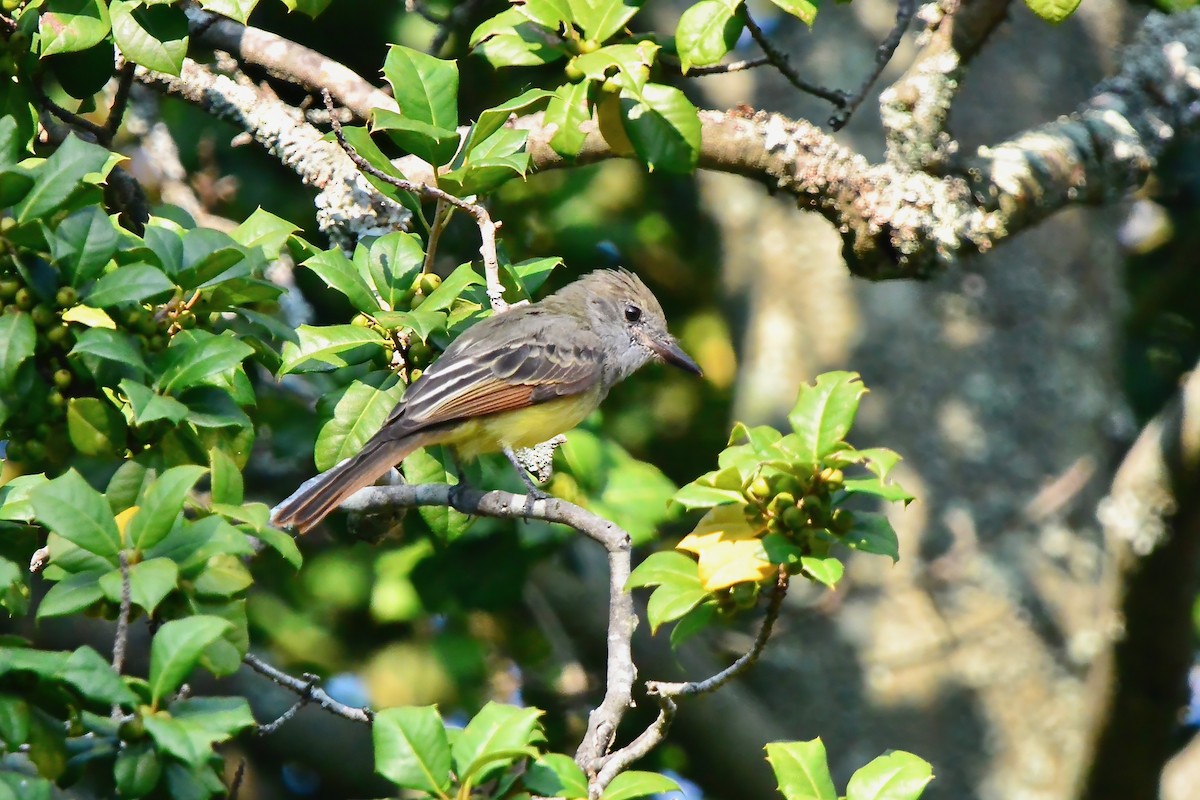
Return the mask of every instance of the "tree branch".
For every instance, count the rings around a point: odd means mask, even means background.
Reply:
[[[323,97],[337,141],[343,150],[359,170],[401,190],[415,194],[424,199],[437,201],[439,210],[435,216],[434,225],[444,224],[441,208],[451,206],[468,213],[475,221],[480,233],[480,252],[482,257],[489,301],[494,312],[501,313],[508,308],[503,296],[504,289],[500,281],[496,237],[500,224],[492,219],[488,211],[482,204],[468,202],[433,185],[416,182],[394,176],[376,168],[356,152],[346,139],[340,122],[334,112],[331,95],[324,90]],[[436,240],[431,230],[431,245],[436,248]]]
[[[649,694],[657,699],[661,710],[654,722],[633,741],[607,757],[595,781],[596,788],[602,792],[614,778],[636,761],[650,752],[665,739],[676,712],[676,698],[704,694],[714,691],[749,670],[757,661],[770,638],[789,586],[789,577],[786,569],[780,568],[772,590],[763,623],[750,649],[729,666],[704,680],[684,682],[646,681],[646,688]]]
[[[302,698],[301,705],[307,702],[315,703],[323,709],[349,720],[371,725],[375,713],[367,708],[355,708],[341,703],[330,696],[318,685],[313,677],[296,678],[268,664],[253,654],[247,653],[243,658],[243,663],[280,686],[294,692]],[[285,718],[289,718],[296,711],[292,709],[271,725],[278,726]]]
[[[953,99],[964,77],[969,63],[992,33],[1007,16],[1010,0],[942,0],[922,7],[920,14],[928,22],[928,30],[922,35],[920,52],[902,76],[880,95],[881,116],[886,134],[888,163],[915,169],[932,169],[944,164],[957,152],[957,144],[944,129]]]
[[[877,49],[871,70],[854,93],[848,96],[843,93],[843,100],[838,111],[831,118],[829,123],[834,131],[842,129],[862,102],[893,56],[904,34],[907,30],[916,12],[916,0],[897,0],[896,18],[893,28]]]
[[[1176,749],[1172,738],[1188,698],[1188,674],[1194,660],[1195,625],[1192,614],[1200,583],[1200,367],[1199,363],[1168,407],[1146,426],[1120,465],[1109,495],[1101,504],[1098,514],[1115,555],[1109,582],[1112,641],[1089,677],[1096,713],[1091,729],[1091,747],[1074,796],[1094,800],[1158,796],[1161,769]]]

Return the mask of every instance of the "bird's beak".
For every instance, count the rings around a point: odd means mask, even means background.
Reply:
[[[644,337],[645,344],[658,356],[665,362],[698,376],[702,374],[700,367],[695,362],[679,345],[674,338],[665,333],[661,338],[650,335]]]

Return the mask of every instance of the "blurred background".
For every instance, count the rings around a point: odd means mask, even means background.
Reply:
[[[740,176],[652,176],[633,163],[617,161],[514,180],[499,192],[492,213],[504,221],[504,246],[513,260],[559,254],[567,260],[552,286],[595,268],[622,265],[640,274],[662,300],[673,328],[706,372],[703,381],[650,368],[616,389],[599,414],[560,451],[556,493],[589,497],[631,529],[643,554],[672,544],[693,520],[665,508],[670,491],[712,466],[734,420],[781,425],[801,383],[831,368],[860,371],[872,392],[863,403],[858,436],[904,454],[898,479],[920,499],[892,520],[901,534],[902,560],[854,559],[838,592],[793,591],[773,644],[747,680],[683,707],[669,741],[645,768],[670,770],[688,781],[689,796],[731,800],[775,794],[761,745],[774,739],[824,738],[838,779],[888,748],[910,750],[935,764],[928,798],[1061,798],[1084,745],[1088,670],[1104,639],[1098,616],[1107,550],[1096,511],[1122,454],[1200,356],[1200,143],[1179,147],[1136,198],[1111,208],[1071,210],[930,282],[870,284],[847,277],[834,228]],[[448,548],[429,543],[413,514],[404,535],[381,542],[355,541],[341,517],[304,543],[305,568],[261,564],[248,611],[257,652],[291,673],[319,673],[331,694],[350,705],[438,704],[448,718],[465,720],[488,699],[539,705],[553,746],[573,751],[602,685],[607,574],[601,552],[546,526],[481,524]],[[1141,11],[1107,0],[1089,0],[1067,23],[1052,29],[1019,5],[978,57],[954,108],[950,128],[968,150],[1070,112],[1109,71]],[[256,146],[232,146],[238,131],[182,103],[163,99],[159,108],[206,215],[241,221],[258,205],[316,231],[310,190]],[[241,798],[351,798],[377,795],[367,729],[309,708],[272,735],[239,743],[249,767]],[[314,48],[375,81],[389,41],[425,48],[436,28],[400,3],[335,3],[315,22],[263,3],[251,22]],[[763,5],[754,7],[770,33],[811,81],[847,88],[856,85],[895,16],[893,3],[860,0],[822,10],[813,31]],[[332,385],[305,392],[260,392],[261,433],[247,492],[273,505],[310,474],[318,422],[311,399]],[[740,103],[823,122],[831,111],[765,69],[681,82],[698,106],[725,109]],[[754,622],[745,620],[676,651],[640,630],[638,658],[642,678],[702,677],[747,648]],[[441,55],[461,58],[463,118],[517,91],[537,73],[498,73],[466,52],[466,34],[501,4],[469,0],[457,11],[464,22]],[[260,720],[282,712],[295,698],[245,670],[224,687],[249,696]],[[841,138],[873,160],[883,155],[877,104],[869,98]],[[347,321],[351,311],[303,269],[294,278],[320,324]],[[441,241],[442,274],[473,255],[476,233],[459,219]],[[670,31],[684,4],[647,6],[633,23]],[[47,621],[35,634],[42,642],[79,640],[81,633]],[[907,38],[878,86],[898,76],[914,52]],[[1163,791],[1172,800],[1196,797],[1187,782]],[[447,0],[430,0],[426,8],[439,18],[453,10]],[[649,721],[650,705],[628,722],[632,732]]]

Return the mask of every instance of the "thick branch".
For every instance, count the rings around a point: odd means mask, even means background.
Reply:
[[[1092,730],[1092,744],[1076,797],[1097,800],[1157,796],[1161,769],[1175,750],[1173,737],[1188,696],[1188,674],[1194,659],[1195,629],[1192,611],[1200,585],[1200,368],[1198,364],[1173,402],[1145,428],[1122,463],[1099,515],[1116,558],[1110,581],[1115,639],[1090,676],[1097,711]]]
[[[954,97],[964,77],[970,61],[992,33],[1007,16],[1010,0],[943,0],[922,7],[920,14],[930,24],[922,39],[922,49],[904,74],[882,94],[880,100],[882,121],[887,135],[888,161],[898,166],[925,169],[939,166],[956,151],[957,145],[944,130]]]
[[[244,63],[261,67],[274,77],[298,84],[311,91],[327,90],[345,107],[362,119],[367,119],[372,108],[379,107],[394,111],[398,110],[394,99],[347,67],[309,48],[265,30],[244,25],[196,7],[188,7],[186,11],[189,22],[189,30],[199,44],[231,53]]]

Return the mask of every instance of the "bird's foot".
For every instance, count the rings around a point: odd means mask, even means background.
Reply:
[[[504,448],[504,453],[525,485],[527,490],[523,511],[523,515],[527,517],[532,515],[535,503],[542,500],[550,499],[551,495],[544,491],[536,484],[528,471],[510,448]]]

